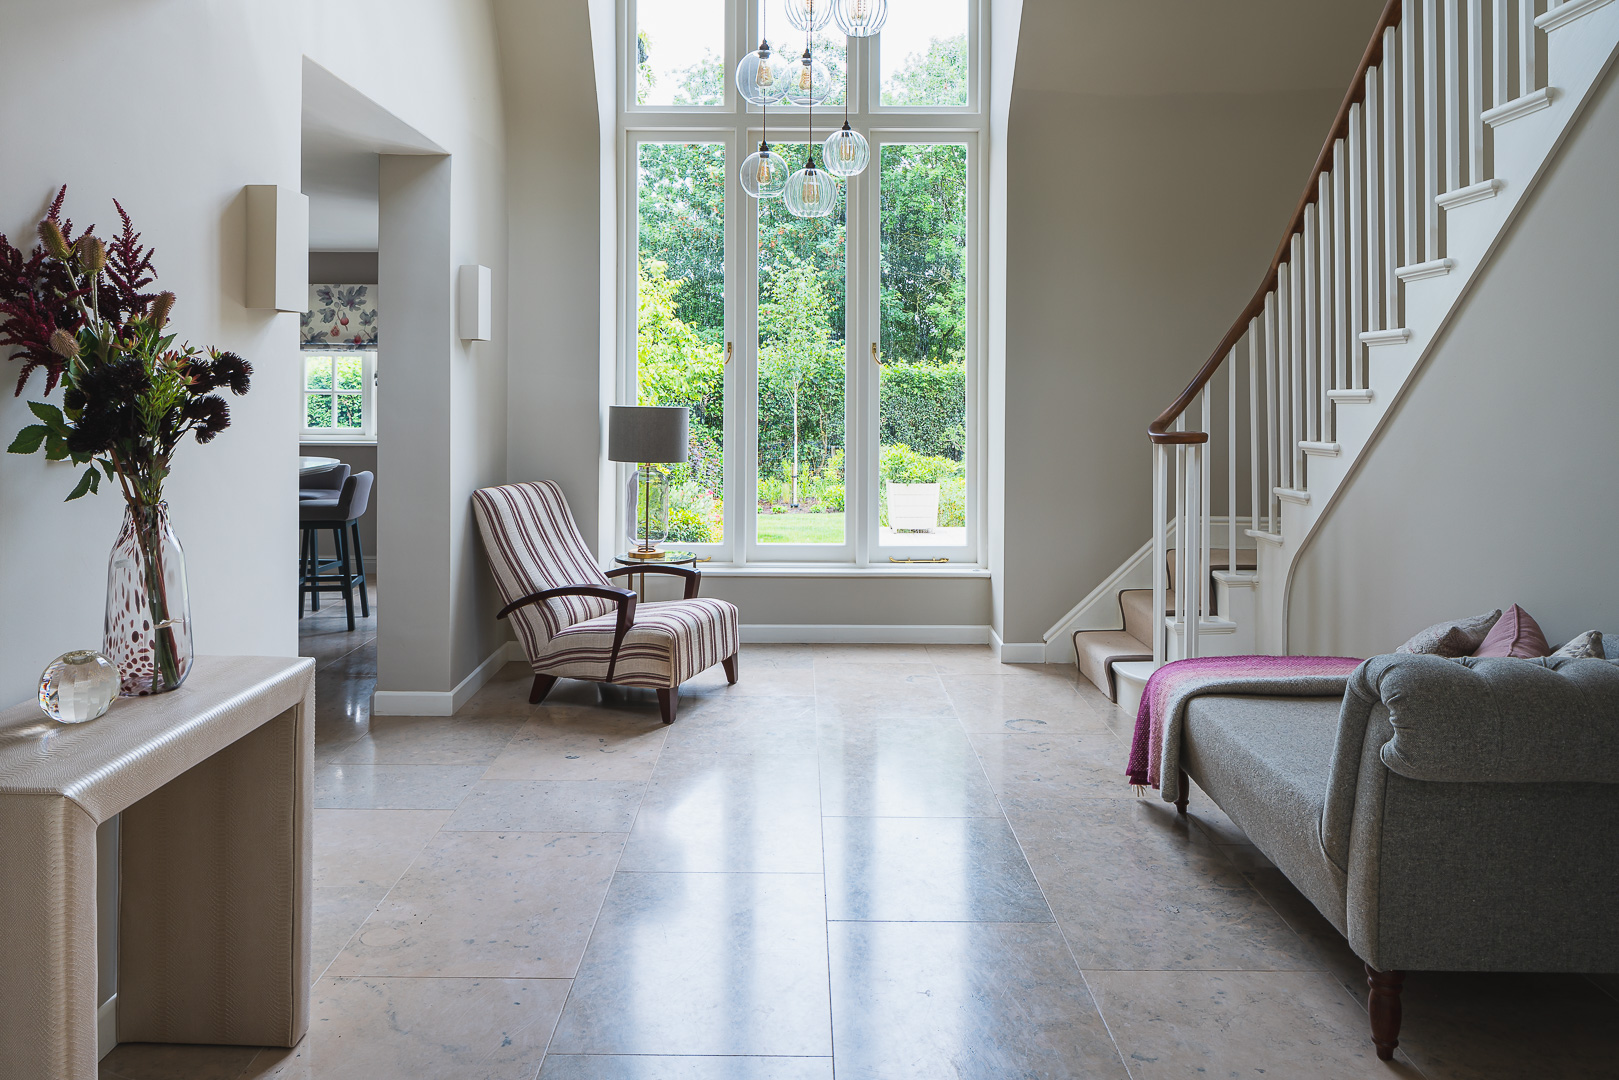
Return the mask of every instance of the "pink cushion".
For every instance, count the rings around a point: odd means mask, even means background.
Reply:
[[[1513,605],[1497,621],[1473,655],[1477,657],[1508,657],[1531,658],[1548,656],[1552,651],[1541,629],[1532,617],[1520,607]]]

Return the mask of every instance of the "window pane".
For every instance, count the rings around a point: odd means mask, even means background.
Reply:
[[[331,398],[326,395],[306,395],[306,413],[305,426],[309,428],[328,428],[332,426],[332,407]]]
[[[723,103],[724,81],[725,0],[637,0],[637,64],[636,103],[657,106],[682,105],[719,105]]]
[[[305,388],[311,390],[329,390],[332,386],[332,373],[333,359],[330,354],[305,355]]]
[[[966,217],[967,147],[948,144],[884,145],[880,150],[881,349],[879,412],[880,544],[962,545],[966,537]]]
[[[965,106],[968,102],[968,44],[969,24],[967,0],[889,0],[889,17],[879,37],[881,69],[881,103],[886,106]]]
[[[802,55],[807,45],[811,48],[812,58],[825,66],[829,74],[831,88],[829,96],[817,108],[843,105],[846,98],[847,79],[846,38],[839,30],[835,21],[830,21],[807,42],[804,32],[793,28],[785,19],[781,0],[760,0],[758,7],[759,26],[763,35],[778,55],[793,62],[792,74],[796,78],[799,73]],[[803,110],[802,107],[784,101],[774,108]],[[829,11],[831,0],[826,0]]]
[[[336,372],[336,389],[358,391],[363,388],[363,364],[362,357],[356,354],[349,354],[338,357],[335,362]]]
[[[844,542],[845,318],[845,204],[841,183],[835,212],[827,217],[801,219],[790,215],[781,199],[758,200],[759,243],[758,440],[758,541],[762,544],[839,544]],[[777,148],[795,167],[804,160],[805,144],[785,144]]]
[[[338,394],[336,398],[336,421],[333,426],[341,428],[363,429],[362,397],[358,394]]]
[[[637,384],[639,405],[687,406],[690,410],[690,461],[672,467],[668,540],[680,543],[720,542],[723,538],[723,440],[725,349],[724,197],[727,166],[723,144],[647,144],[640,146],[638,167],[638,250]]]

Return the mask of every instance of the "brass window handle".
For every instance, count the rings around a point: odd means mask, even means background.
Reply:
[[[880,364],[878,352],[878,344],[874,341],[871,345],[871,355],[874,363]]]
[[[731,362],[733,343],[727,340],[726,346],[726,350],[724,364],[728,365]]]

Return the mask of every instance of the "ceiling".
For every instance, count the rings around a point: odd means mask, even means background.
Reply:
[[[1014,93],[1037,91],[1120,96],[1285,92],[1289,90],[1346,90],[1386,0],[1094,0],[1023,0]]]

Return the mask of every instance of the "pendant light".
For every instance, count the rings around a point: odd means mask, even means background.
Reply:
[[[846,178],[860,174],[868,165],[870,154],[869,144],[861,134],[853,130],[846,119],[841,130],[835,132],[826,139],[823,154],[826,170],[834,175]]]
[[[832,13],[841,31],[849,37],[860,38],[875,36],[882,30],[887,18],[888,0],[831,0]]]
[[[784,0],[785,15],[790,25],[801,31],[812,32],[823,29],[832,18],[833,0]]]
[[[750,103],[762,106],[780,102],[790,88],[790,78],[796,72],[791,61],[774,52],[767,40],[762,41],[758,49],[745,55],[738,66],[735,77],[738,90],[742,97]]]
[[[786,159],[771,149],[768,140],[768,128],[766,119],[758,151],[750,155],[742,164],[739,177],[742,188],[751,196],[757,199],[769,199],[782,197],[789,175],[790,167]]]
[[[829,70],[821,61],[813,59],[810,48],[807,44],[805,52],[788,77],[787,101],[795,105],[810,106],[824,102],[832,92],[832,82]]]

